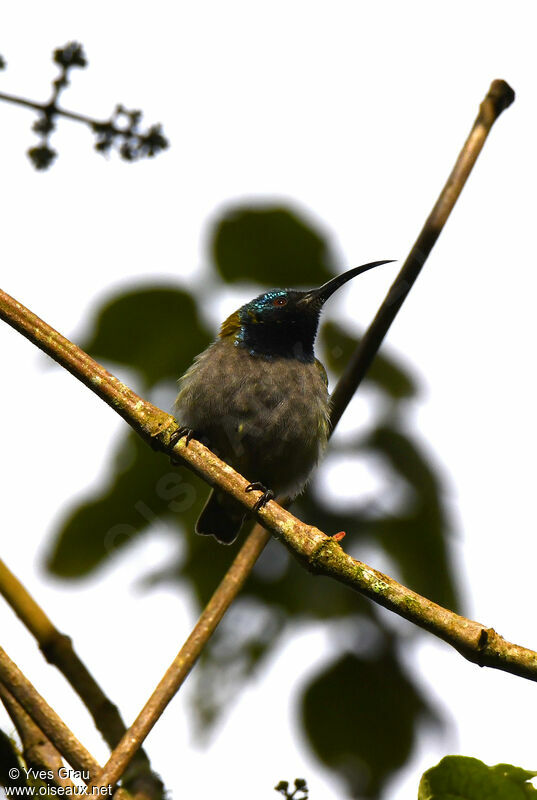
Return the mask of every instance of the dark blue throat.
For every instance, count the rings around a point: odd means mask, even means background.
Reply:
[[[307,319],[283,320],[277,323],[250,322],[241,324],[241,328],[236,335],[237,345],[247,348],[251,354],[268,358],[275,357],[294,359],[310,364],[314,359],[314,342],[318,325],[318,319],[305,318]]]

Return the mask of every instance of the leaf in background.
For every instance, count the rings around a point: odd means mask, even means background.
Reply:
[[[210,250],[217,270],[227,282],[253,281],[268,287],[291,287],[302,285],[313,287],[321,284],[334,275],[334,261],[327,240],[309,224],[288,208],[267,206],[263,207],[237,206],[227,210],[210,235]]]
[[[537,790],[529,781],[537,775],[537,771],[530,771],[502,763],[491,768],[478,759],[461,756],[446,756],[434,767],[425,772],[420,782],[418,800],[528,800],[528,798],[537,798]]]
[[[210,340],[209,332],[201,324],[194,299],[190,294],[173,287],[158,286],[135,289],[113,296],[99,311],[94,323],[94,335],[86,342],[82,342],[80,346],[98,360],[110,361],[136,369],[143,377],[145,386],[149,388],[163,380],[176,380],[191,363],[195,356],[207,346]]]
[[[204,651],[193,678],[192,691],[190,695],[190,704],[195,717],[198,736],[205,737],[210,733],[216,721],[233,703],[248,679],[259,670],[262,661],[275,645],[283,632],[286,616],[262,603],[240,597],[232,606]]]
[[[239,598],[224,618],[197,665],[192,684],[191,707],[194,714],[198,735],[207,736],[222,714],[227,712],[250,677],[263,667],[265,656],[270,653],[289,623],[299,624],[306,621],[344,619],[357,631],[361,630],[363,621],[373,628],[376,624],[374,606],[336,581],[311,575],[275,540],[271,540],[260,557]],[[178,576],[189,581],[201,606],[206,602],[224,571],[223,554],[229,559],[228,548],[219,547],[207,557],[207,545],[202,537],[188,536],[188,552],[178,568]]]
[[[408,499],[396,513],[379,518],[372,526],[373,536],[397,562],[401,570],[402,580],[415,590],[453,610],[457,610],[458,603],[455,585],[446,543],[448,523],[439,479],[430,461],[411,438],[394,427],[380,426],[364,440],[364,447],[377,455],[381,455],[393,470],[401,476],[411,489]]]
[[[115,459],[117,470],[105,484],[105,490],[82,502],[69,513],[57,532],[47,559],[47,569],[57,576],[65,578],[79,578],[85,576],[134,540],[151,525],[164,519],[191,533],[207,490],[206,485],[190,472],[173,467],[166,458],[151,451],[139,437],[131,432],[120,446]]]
[[[241,597],[250,598],[254,603],[262,601],[279,613],[283,613],[293,619],[325,620],[359,613],[368,616],[372,605],[342,584],[325,577],[314,576],[302,567],[277,540],[271,540],[263,552],[241,593]],[[249,532],[246,525],[239,538],[239,542],[230,548],[210,547],[214,540],[196,536],[189,536],[187,551],[181,563],[177,566],[176,579],[187,579],[193,588],[201,607],[206,603],[223,574],[223,563],[218,557],[222,551],[226,553],[233,552],[242,544]],[[337,523],[344,521],[350,522],[351,517],[334,516],[325,510],[323,520],[334,520],[331,530],[341,530]],[[303,507],[301,498],[300,507],[294,506],[293,511],[300,515]],[[308,504],[308,508],[318,509],[322,506]]]
[[[400,571],[401,580],[415,590],[453,610],[458,610],[457,591],[446,539],[449,526],[440,481],[430,462],[413,439],[395,425],[382,425],[367,435],[348,439],[341,444],[331,443],[332,455],[358,456],[366,452],[372,456],[372,462],[387,473],[384,484],[403,485],[404,491],[394,491],[395,507],[386,510],[383,495],[377,500],[362,501],[356,496],[355,505],[348,506],[353,497],[348,497],[342,510],[333,502],[327,503],[323,496],[310,488],[293,504],[293,513],[307,523],[315,525],[329,535],[342,530],[347,533],[343,547],[355,556],[361,542],[380,544],[396,563]],[[357,495],[361,487],[356,483]]]
[[[184,525],[184,552],[180,561],[169,566],[163,576],[166,581],[172,580],[182,582],[186,580],[194,595],[195,601],[200,609],[206,605],[244,541],[243,531],[234,544],[223,547],[212,537],[200,536],[194,533],[195,522],[207,498],[210,488],[203,482],[196,479],[196,487],[199,486],[198,501],[192,510],[188,525]],[[178,516],[177,521],[182,521]]]
[[[439,726],[440,720],[425,698],[403,671],[394,649],[389,645],[365,658],[347,652],[315,676],[305,688],[301,703],[304,728],[310,744],[318,758],[341,778],[353,797],[377,798],[388,780],[396,770],[403,766],[411,752],[417,724],[425,717]]]

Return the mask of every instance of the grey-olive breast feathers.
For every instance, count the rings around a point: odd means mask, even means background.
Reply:
[[[245,347],[236,346],[231,338],[217,340],[199,356],[180,381],[180,390],[176,402],[177,416],[180,424],[192,428],[200,439],[205,439],[209,447],[251,481],[259,481],[278,493],[296,494],[301,490],[327,443],[329,404],[325,372],[318,361],[305,362],[287,358],[268,358],[251,355]]]

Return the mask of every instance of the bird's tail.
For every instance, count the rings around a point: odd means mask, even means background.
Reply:
[[[244,520],[245,512],[243,508],[224,493],[212,490],[196,524],[196,533],[203,535],[212,535],[222,544],[232,544],[237,536]]]

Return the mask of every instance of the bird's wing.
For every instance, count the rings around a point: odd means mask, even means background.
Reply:
[[[324,365],[317,359],[315,359],[315,365],[319,372],[326,386],[328,386],[328,379],[326,371]]]

